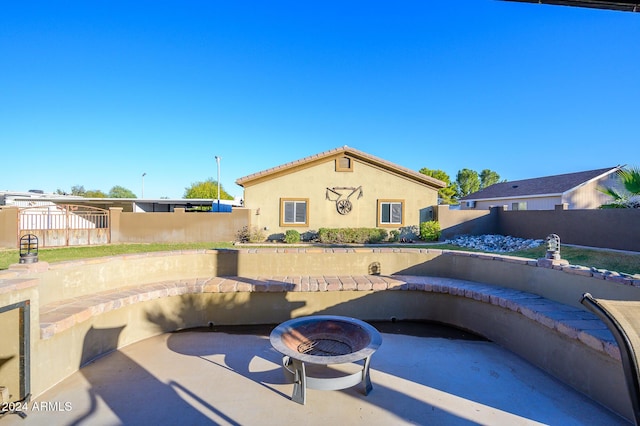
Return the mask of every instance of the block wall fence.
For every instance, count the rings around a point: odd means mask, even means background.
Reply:
[[[543,239],[552,233],[560,236],[562,243],[621,250],[640,251],[640,209],[567,210],[565,205],[556,206],[556,210],[509,211],[500,206],[486,210],[452,210],[446,205],[431,206],[433,218],[439,222],[442,232],[441,240],[461,235],[498,234],[524,238]],[[110,208],[110,243],[143,243],[208,242],[235,241],[238,230],[246,226],[252,226],[255,212],[247,208],[234,208],[231,213],[188,213],[179,208],[173,212],[151,213],[141,213],[123,212],[121,208]],[[18,207],[0,207],[0,248],[18,248],[19,222]]]
[[[503,207],[494,207],[489,210],[452,210],[446,205],[433,206],[434,217],[440,224],[442,232],[441,240],[467,234],[472,235],[495,234],[534,239],[543,239],[550,234],[559,234],[562,243],[619,250],[640,251],[640,209],[607,209],[585,210],[568,210],[566,205],[558,205],[555,210],[527,210],[517,211],[507,210]]]

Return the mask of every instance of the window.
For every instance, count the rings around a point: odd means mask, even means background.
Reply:
[[[281,215],[280,226],[308,226],[308,199],[299,199],[283,198],[281,201]]]
[[[527,202],[515,202],[513,203],[512,204],[512,210],[516,211],[517,210],[527,210]]]
[[[341,157],[340,157],[335,160],[335,168],[336,172],[342,172],[353,171],[353,163],[351,158],[345,156]]]
[[[394,226],[403,225],[404,219],[404,200],[378,200],[378,226]]]

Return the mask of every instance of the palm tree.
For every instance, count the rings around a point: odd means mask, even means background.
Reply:
[[[603,187],[599,188],[600,191],[612,197],[613,201],[610,203],[600,206],[600,208],[640,208],[640,168],[635,167],[624,169],[620,169],[617,173],[623,186],[623,189],[619,189],[614,187]]]

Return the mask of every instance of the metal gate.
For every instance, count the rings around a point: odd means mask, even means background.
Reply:
[[[110,242],[109,221],[109,210],[87,206],[58,204],[60,205],[52,205],[20,208],[19,215],[19,232],[18,239],[27,234],[37,235],[40,247],[71,246],[106,244]]]

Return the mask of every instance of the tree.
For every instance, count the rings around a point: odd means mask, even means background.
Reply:
[[[480,179],[480,189],[483,189],[496,183],[500,182],[500,177],[498,173],[489,169],[483,169],[479,175]]]
[[[612,197],[613,201],[610,203],[600,206],[600,208],[640,208],[640,168],[632,167],[633,168],[619,169],[617,173],[623,188],[618,188],[614,186],[603,187],[597,188],[602,192]]]
[[[117,185],[112,187],[108,194],[107,194],[100,190],[85,190],[84,186],[79,185],[72,186],[70,194],[60,189],[56,189],[56,193],[60,195],[67,195],[78,196],[88,198],[137,198],[133,192],[126,188]]]
[[[80,185],[75,185],[71,187],[71,191],[72,192],[68,193],[59,189],[55,192],[60,195],[67,195],[78,196],[88,198],[106,198],[108,194],[106,194],[100,190],[85,190],[84,186]]]
[[[116,185],[117,186],[113,186],[109,192],[108,196],[111,198],[137,198],[137,196],[130,190],[124,187]]]
[[[73,185],[71,189],[71,195],[76,196],[80,196],[84,197],[86,193],[84,186],[80,185]]]
[[[446,187],[442,188],[438,191],[439,201],[440,204],[455,204],[455,199],[457,192],[457,184],[454,182],[452,183],[448,174],[441,170],[434,170],[426,168],[419,169],[419,173],[435,178],[442,181],[448,185]]]
[[[205,181],[200,182],[192,183],[190,187],[185,188],[184,198],[217,199],[218,197],[217,188],[218,182],[210,178]],[[234,198],[226,192],[222,186],[220,188],[220,199],[225,199],[230,200]]]
[[[107,198],[107,194],[100,190],[89,190],[84,193],[83,197],[90,198]]]
[[[479,190],[480,188],[480,181],[479,176],[477,172],[469,169],[465,168],[457,172],[456,182],[458,186],[458,196],[463,197]]]

